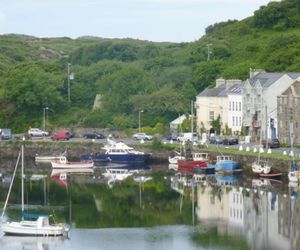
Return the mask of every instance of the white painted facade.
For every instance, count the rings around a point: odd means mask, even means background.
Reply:
[[[210,130],[212,121],[217,119],[220,114],[221,130],[225,131],[226,124],[234,133],[240,132],[243,123],[242,114],[243,114],[242,107],[241,80],[232,80],[216,79],[216,87],[211,89],[206,89],[197,96],[195,104],[196,109],[197,121],[197,130],[199,133],[203,125],[207,132]]]
[[[271,73],[251,71],[250,74],[250,78],[243,82],[242,87],[243,114],[244,122],[244,126],[249,127],[249,135],[253,136],[255,135],[264,138],[278,138],[277,100],[277,97],[283,93],[288,88],[292,85],[294,81],[300,77],[300,73]]]
[[[243,100],[241,93],[237,94],[231,92],[229,93],[228,94],[228,127],[232,129],[232,132],[237,133],[235,132],[240,132],[242,127],[243,121],[243,105],[242,98]]]

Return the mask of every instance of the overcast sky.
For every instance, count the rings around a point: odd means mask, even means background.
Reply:
[[[41,37],[54,37],[65,36],[73,38],[87,35],[108,38],[135,38],[143,40],[160,41],[186,42],[193,41],[200,38],[205,32],[206,27],[217,22],[226,21],[229,19],[236,19],[240,20],[252,15],[261,6],[267,4],[271,0],[0,0],[0,34],[13,33],[31,35]]]

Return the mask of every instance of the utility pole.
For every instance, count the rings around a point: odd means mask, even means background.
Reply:
[[[194,136],[193,131],[194,133],[193,129],[194,131],[194,116],[193,112],[194,114],[193,109],[193,99],[191,102],[191,126],[192,140],[195,138],[193,138]]]
[[[67,72],[68,88],[68,101],[70,104],[71,100],[71,88],[70,84],[71,80],[75,79],[74,78],[74,74],[71,71],[71,63],[68,63],[67,66]]]
[[[207,61],[211,60],[210,59],[210,54],[212,54],[212,49],[211,48],[212,44],[207,44]]]

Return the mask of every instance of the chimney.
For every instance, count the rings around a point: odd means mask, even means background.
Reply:
[[[249,77],[250,79],[254,77],[258,74],[261,73],[265,73],[265,70],[261,69],[254,69],[250,68],[249,71]]]
[[[241,84],[243,82],[241,80],[237,79],[229,79],[231,80],[226,80],[226,90],[237,84]]]
[[[221,78],[220,78],[216,80],[216,88],[218,88],[222,86],[223,84],[225,87],[226,82],[225,79]]]

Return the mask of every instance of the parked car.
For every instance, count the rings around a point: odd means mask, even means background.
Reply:
[[[266,144],[266,140],[262,140],[262,144],[264,148],[268,147],[269,148],[278,148],[280,147],[280,143],[278,139],[276,138],[272,138],[274,139],[268,139]]]
[[[12,139],[11,129],[9,128],[2,128],[1,130],[0,128],[0,133],[2,141],[3,140],[8,140]]]
[[[104,139],[105,137],[103,134],[94,132],[92,133],[87,133],[83,135],[84,138],[89,139]]]
[[[153,136],[149,135],[145,134],[147,133],[142,133],[141,132],[133,134],[133,138],[137,140],[147,140],[149,141],[153,139]]]
[[[51,138],[53,140],[68,140],[72,137],[72,133],[70,131],[66,130],[61,130],[63,131],[60,131],[52,135]]]
[[[175,134],[169,134],[167,135],[166,135],[165,139],[168,140],[173,140],[173,141],[177,140],[177,135]]]
[[[234,137],[231,137],[223,139],[223,145],[234,145],[239,143],[239,142],[238,138]]]
[[[189,132],[188,133],[184,133],[179,135],[177,138],[177,139],[179,142],[190,141],[198,141],[198,137],[197,133],[193,133]]]
[[[209,139],[209,143],[212,144],[222,144],[223,143],[223,139],[218,136],[211,136]]]
[[[38,128],[32,128],[28,130],[28,135],[34,137],[34,136],[39,137],[48,136],[49,134],[49,133]]]

